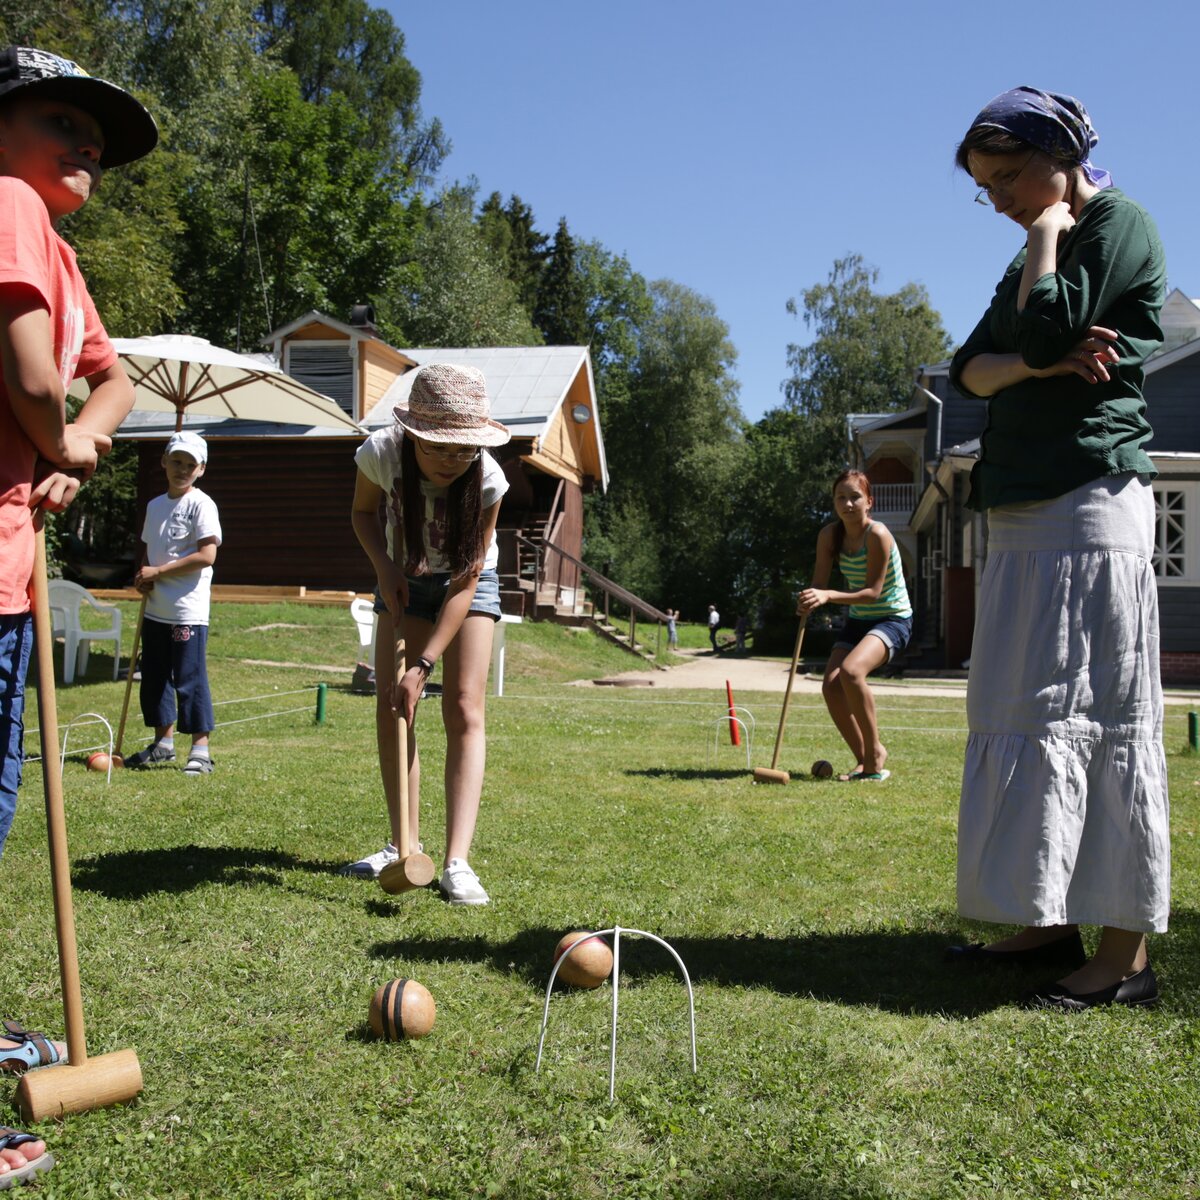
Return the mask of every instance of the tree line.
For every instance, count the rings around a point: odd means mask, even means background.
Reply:
[[[480,195],[474,181],[442,181],[450,134],[420,108],[421,77],[390,14],[362,0],[51,0],[39,5],[0,0],[0,38],[59,52],[138,94],[159,122],[163,137],[156,153],[107,177],[95,200],[63,224],[106,324],[114,337],[185,331],[237,349],[258,350],[267,333],[311,308],[344,318],[354,303],[371,302],[381,336],[396,346],[586,344],[593,362],[612,486],[588,499],[585,558],[651,602],[699,619],[710,601],[728,613],[783,613],[811,566],[816,533],[829,515],[828,484],[844,464],[847,413],[905,408],[916,365],[944,357],[949,344],[940,318],[920,285],[880,294],[877,271],[853,253],[835,261],[827,279],[788,301],[806,336],[787,348],[780,403],[752,424],[739,407],[735,348],[714,303],[676,280],[647,280],[621,253],[575,235],[563,215],[548,234],[520,196]],[[136,538],[136,519],[116,526],[105,514],[132,509],[132,455],[118,451],[70,516],[73,534],[101,556]]]

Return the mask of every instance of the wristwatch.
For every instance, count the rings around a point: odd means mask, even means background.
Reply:
[[[420,667],[424,672],[427,677],[433,672],[435,666],[435,662],[423,656],[419,656],[416,661],[416,665]]]

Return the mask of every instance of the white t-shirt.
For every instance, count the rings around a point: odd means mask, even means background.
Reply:
[[[197,552],[199,540],[216,537],[218,546],[223,538],[217,508],[211,497],[194,487],[177,499],[172,499],[167,493],[156,498],[148,504],[142,535],[147,547],[147,560],[150,566],[159,566]],[[147,600],[146,618],[165,623],[183,625],[208,625],[213,567],[209,566],[196,571],[166,576],[156,580]]]
[[[715,610],[710,611],[708,622],[710,628],[715,628],[719,626],[720,620],[720,616],[719,612]]]
[[[365,440],[356,452],[355,461],[359,470],[388,496],[387,551],[394,556],[394,534],[395,512],[390,500],[394,492],[397,498],[402,498],[401,480],[402,470],[401,450],[404,434],[401,428],[394,426],[376,431]],[[421,532],[431,573],[449,573],[452,568],[444,552],[447,533],[446,502],[449,488],[433,485],[422,478],[419,485],[427,506]],[[485,512],[507,492],[509,483],[495,459],[485,449],[482,453],[482,507]],[[483,569],[496,569],[499,556],[497,540],[494,532],[485,552]]]

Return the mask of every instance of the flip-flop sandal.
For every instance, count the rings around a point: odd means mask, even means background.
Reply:
[[[858,773],[854,774],[849,777],[851,781],[860,782],[881,782],[887,780],[892,775],[889,769],[884,769],[879,772],[871,773]]]
[[[14,1168],[0,1174],[0,1190],[7,1190],[15,1184],[29,1182],[37,1175],[51,1169],[56,1161],[48,1151],[20,1168]],[[11,1149],[40,1139],[33,1135],[8,1127],[0,1126],[0,1149]]]
[[[27,1031],[19,1022],[5,1020],[3,1024],[3,1036],[19,1044],[12,1047],[0,1048],[0,1070],[19,1075],[30,1069],[56,1064],[66,1059],[65,1055],[60,1055],[54,1044],[41,1033]]]
[[[849,782],[861,780],[863,773],[862,771],[854,771],[852,772],[839,774],[836,779],[840,782]]]

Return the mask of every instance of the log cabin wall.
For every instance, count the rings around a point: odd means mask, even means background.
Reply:
[[[224,536],[213,573],[218,584],[286,585],[370,591],[375,584],[374,571],[351,529],[350,515],[355,483],[354,454],[359,443],[355,438],[332,439],[214,439],[209,443],[210,463],[198,486],[213,498],[218,507]],[[160,460],[166,441],[139,444],[138,497],[138,535],[148,501],[165,492],[165,479]]]

